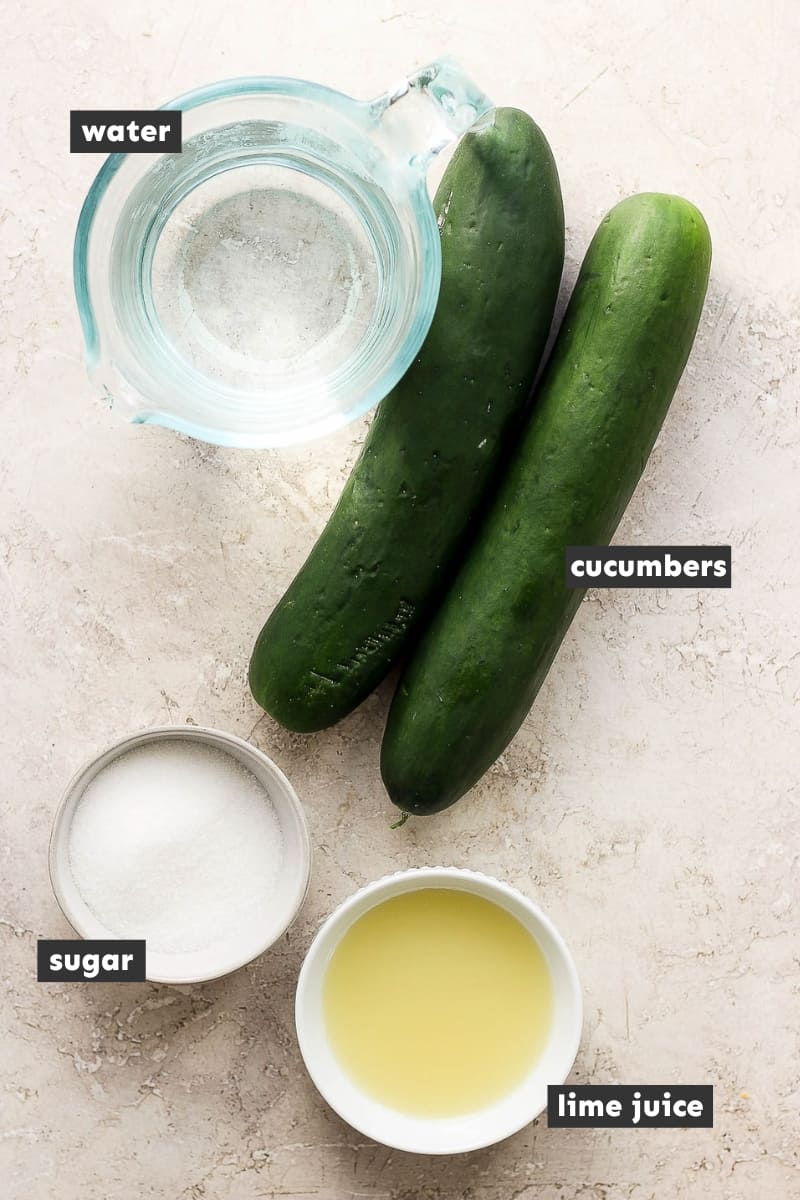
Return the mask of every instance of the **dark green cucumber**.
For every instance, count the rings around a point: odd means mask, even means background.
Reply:
[[[501,109],[462,139],[435,197],[443,257],[440,297],[432,326],[417,360],[379,407],[362,452],[324,532],[257,638],[250,666],[250,685],[255,699],[283,726],[302,732],[328,727],[354,709],[386,675],[426,616],[443,584],[495,470],[502,446],[527,401],[550,328],[563,265],[565,224],[557,171],[545,137],[529,117],[516,109]]]
[[[604,218],[589,248],[531,412],[507,470],[464,561],[405,668],[392,703],[382,748],[381,773],[393,802],[408,813],[433,813],[450,805],[474,785],[512,739],[528,713],[584,593],[565,585],[565,546],[608,544],[638,481],[682,373],[694,339],[706,292],[711,254],[709,234],[700,212],[685,200],[669,195],[643,194],[622,201]]]

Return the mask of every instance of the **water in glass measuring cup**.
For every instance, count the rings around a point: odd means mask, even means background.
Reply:
[[[259,78],[213,85],[172,103],[183,110],[184,140],[182,154],[110,156],[87,197],[76,236],[75,277],[91,373],[116,406],[136,422],[163,424],[221,444],[260,446],[302,441],[342,425],[379,401],[409,367],[430,324],[437,299],[441,261],[438,232],[424,177],[431,158],[491,105],[450,60],[439,60],[373,101],[362,102],[303,81]]]

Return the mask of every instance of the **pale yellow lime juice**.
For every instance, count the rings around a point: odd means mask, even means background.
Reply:
[[[447,1117],[481,1110],[502,1098],[522,1083],[542,1053],[552,1024],[553,988],[547,965],[538,943],[514,916],[490,900],[462,890],[428,888],[400,894],[370,909],[350,927],[333,954],[322,987],[324,1016],[330,1044],[343,1069],[366,1094],[390,1107],[414,1116]]]

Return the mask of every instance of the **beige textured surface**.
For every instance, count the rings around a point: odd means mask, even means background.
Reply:
[[[7,1200],[249,1200],[254,1197],[515,1200],[787,1197],[798,1196],[797,773],[800,648],[797,633],[798,382],[798,5],[788,0],[642,0],[638,3],[298,0],[43,3],[5,6],[1,255],[4,330],[0,508],[0,571],[5,752],[2,793],[2,1020],[0,1179]],[[713,280],[701,337],[655,454],[626,517],[620,541],[732,542],[735,585],[731,591],[620,592],[588,597],[525,729],[482,785],[452,812],[395,831],[376,768],[386,689],[339,728],[308,740],[283,733],[255,709],[244,683],[252,636],[324,523],[364,431],[357,428],[302,453],[256,453],[213,450],[162,430],[129,428],[95,401],[84,375],[69,271],[74,220],[97,160],[67,154],[68,107],[144,107],[215,78],[261,71],[308,76],[367,97],[440,50],[457,54],[495,99],[529,108],[550,135],[561,169],[568,224],[570,280],[596,221],[615,200],[639,188],[681,191],[703,207],[715,241]],[[586,1028],[574,1080],[715,1083],[718,1122],[713,1132],[548,1131],[542,1122],[497,1148],[453,1161],[414,1159],[368,1143],[329,1112],[302,1072],[292,1027],[292,996],[298,965],[318,920],[360,883],[397,866],[423,863],[474,865],[509,879],[548,908],[570,939],[585,984]],[[278,950],[225,982],[191,988],[38,985],[33,979],[36,936],[67,936],[45,874],[48,828],[61,788],[81,760],[124,731],[168,720],[214,724],[252,738],[287,770],[306,804],[318,854],[306,912]]]

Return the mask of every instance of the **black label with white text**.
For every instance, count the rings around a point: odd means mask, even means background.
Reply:
[[[179,153],[182,149],[182,112],[178,110],[71,110],[70,115],[70,153]]]
[[[567,588],[731,588],[731,546],[566,546],[565,580]]]
[[[713,1128],[713,1085],[548,1085],[548,1126],[565,1128],[576,1127],[604,1127],[637,1128],[682,1127]]]
[[[38,940],[37,945],[37,980],[43,982],[144,982],[146,977],[146,940],[105,939],[87,940],[57,940]]]

